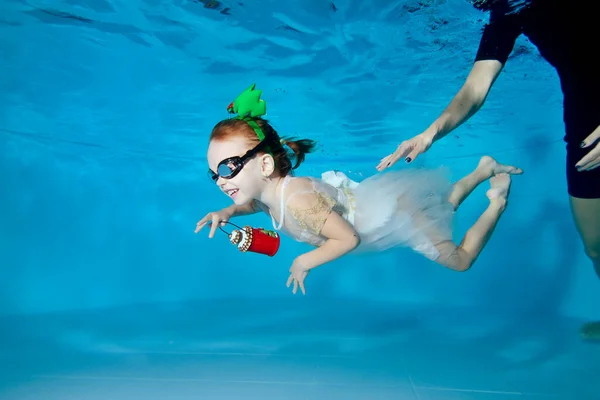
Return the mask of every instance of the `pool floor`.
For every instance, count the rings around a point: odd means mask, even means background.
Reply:
[[[516,315],[481,310],[324,299],[315,300],[297,296],[291,299],[251,300],[246,299],[130,306],[110,309],[37,315],[4,317],[0,319],[0,399],[4,400],[189,399],[344,399],[468,400],[553,399],[600,399],[600,343],[580,340],[579,329],[583,322],[554,315]]]

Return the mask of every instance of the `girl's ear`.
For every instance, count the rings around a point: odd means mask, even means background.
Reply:
[[[272,155],[268,154],[263,154],[265,155],[262,155],[260,160],[261,168],[261,172],[264,176],[268,178],[269,177],[274,173],[275,169],[275,161]]]

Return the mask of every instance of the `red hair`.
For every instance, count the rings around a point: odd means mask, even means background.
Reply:
[[[312,152],[317,143],[309,139],[281,138],[274,128],[269,124],[267,120],[260,118],[251,119],[261,128],[265,135],[265,141],[270,141],[265,148],[265,152],[269,152],[275,158],[275,167],[281,176],[285,176],[289,174],[303,162],[306,154]],[[252,127],[244,120],[233,118],[221,121],[213,128],[209,140],[225,141],[234,136],[245,138],[249,144],[249,149],[254,147],[260,143],[260,141]],[[295,165],[292,166],[291,157],[296,159]],[[289,148],[291,152],[286,151],[285,146]]]

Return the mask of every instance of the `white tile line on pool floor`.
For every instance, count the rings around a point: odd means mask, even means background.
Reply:
[[[248,380],[225,380],[190,378],[167,378],[145,377],[94,376],[76,375],[32,375],[31,378],[38,379],[46,379],[82,381],[84,380],[97,381],[129,381],[152,382],[182,382],[205,383],[232,384],[280,385],[301,386],[348,387],[373,388],[405,388],[409,385],[403,384],[362,384],[340,383],[321,382],[315,381],[310,382],[290,381]],[[434,386],[424,386],[415,384],[409,376],[411,386],[418,400],[420,400],[418,393],[418,389],[446,392],[471,393],[514,395],[533,395],[543,397],[554,397],[559,395],[535,392],[526,392],[504,391],[486,390],[455,388]]]

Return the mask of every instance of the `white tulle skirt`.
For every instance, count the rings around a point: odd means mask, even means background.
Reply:
[[[345,174],[335,171],[328,171],[321,176],[323,181],[347,193],[349,208],[346,217],[360,235],[361,243],[357,251],[381,251],[395,247],[409,247],[434,261],[441,256],[435,245],[452,239],[454,206],[448,201],[453,185],[446,170],[442,168],[437,169],[413,169],[383,173],[370,177],[359,183],[352,181]]]

